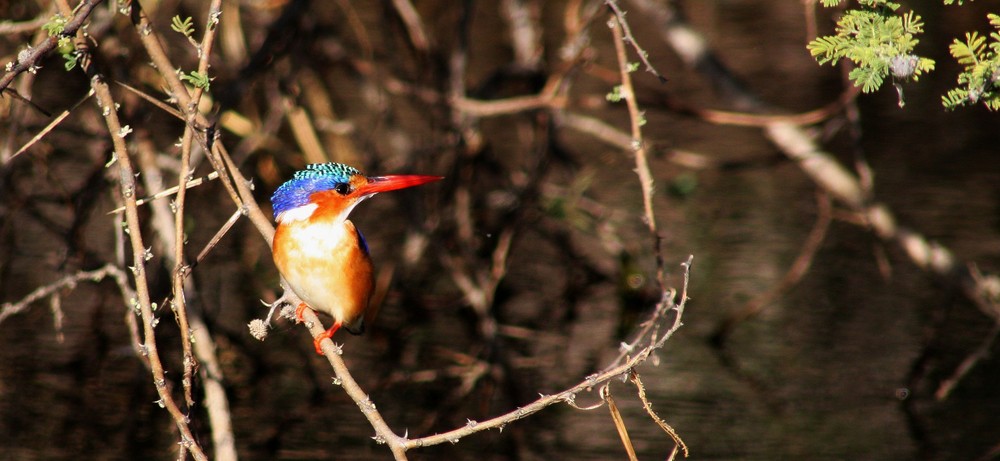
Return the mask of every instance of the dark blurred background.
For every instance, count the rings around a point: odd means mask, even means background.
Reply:
[[[592,117],[628,134],[625,105],[604,98],[617,83],[617,63],[601,1],[413,1],[423,27],[416,33],[400,13],[403,2],[225,1],[204,112],[219,122],[221,136],[266,210],[270,193],[296,170],[315,160],[347,162],[370,174],[413,173],[447,176],[440,184],[381,196],[358,207],[351,217],[365,233],[378,268],[380,316],[363,337],[340,336],[348,364],[396,432],[418,437],[483,420],[578,382],[608,363],[658,298],[652,242],[645,229],[634,160],[628,151],[568,122],[566,116]],[[622,2],[635,37],[667,83],[641,70],[633,74],[645,118],[668,283],[680,287],[680,262],[695,255],[685,325],[640,372],[657,412],[679,432],[697,459],[881,459],[970,460],[1000,457],[1000,366],[988,357],[975,363],[944,398],[935,395],[978,347],[992,353],[995,321],[978,310],[957,285],[919,269],[898,247],[882,241],[835,203],[832,222],[803,279],[733,329],[720,347],[719,326],[781,282],[821,213],[816,185],[756,128],[709,124],[678,106],[731,110],[743,108],[679,58],[647,15]],[[158,399],[149,373],[134,355],[124,317],[131,315],[114,284],[108,281],[60,291],[58,307],[42,301],[0,323],[0,459],[174,459],[177,431]],[[988,1],[951,8],[931,0],[908,3],[928,22],[917,51],[937,60],[937,71],[905,85],[906,107],[901,109],[891,86],[857,99],[857,120],[838,110],[813,128],[816,136],[849,170],[862,158],[872,166],[875,198],[887,204],[901,223],[952,251],[957,260],[991,273],[1000,265],[1000,117],[979,106],[946,113],[939,102],[958,72],[946,44],[972,30],[986,32]],[[188,303],[204,317],[221,363],[239,454],[244,459],[390,459],[354,403],[331,380],[332,372],[303,329],[280,319],[265,342],[251,338],[245,326],[281,294],[268,246],[253,227],[242,219],[191,273],[196,294]],[[116,209],[110,140],[94,103],[88,100],[27,153],[10,155],[52,120],[6,97],[0,127],[4,151],[0,188],[0,302],[12,302],[65,275],[128,259]],[[807,52],[809,10],[816,7],[818,32],[831,34],[835,11],[797,1],[716,0],[671,3],[725,65],[761,100],[792,114],[828,105],[844,92],[841,69],[817,65]],[[412,459],[538,460],[543,459],[628,459],[605,407],[586,412],[559,405],[497,431],[410,453]],[[127,18],[105,3],[90,19],[99,64],[108,76],[164,99],[161,83]],[[113,86],[134,156],[146,158],[168,185],[177,183],[179,121],[119,86]],[[64,72],[62,58],[53,54],[30,80],[14,87],[51,113],[67,110],[86,94],[89,83],[81,71]],[[188,257],[192,260],[236,208],[217,180],[190,190],[187,201]],[[207,2],[167,0],[143,3],[177,66],[192,71],[199,56],[183,36],[170,30],[171,16],[192,16],[200,40]],[[645,413],[632,387],[619,383],[612,386],[640,460],[666,459],[674,443]],[[554,74],[563,78],[563,107],[526,110],[493,116],[462,109],[454,95],[485,101],[537,94]],[[484,311],[473,309],[458,281],[463,274],[481,282],[492,275],[500,253],[504,271]],[[179,332],[166,312],[157,332],[171,380],[180,378]],[[0,1],[3,21],[25,21],[52,14],[48,1]],[[155,302],[169,297],[170,271],[158,249],[148,267]],[[0,39],[3,63],[36,38],[36,28]],[[208,419],[196,406],[191,423],[210,451]],[[157,248],[151,215],[146,207],[144,237]],[[495,337],[482,334],[487,319],[500,325]],[[212,170],[198,153],[196,178]],[[528,14],[528,28],[516,28],[518,11]],[[579,403],[598,402],[597,395],[580,395]]]

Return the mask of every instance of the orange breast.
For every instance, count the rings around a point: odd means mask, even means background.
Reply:
[[[360,333],[373,287],[373,267],[369,256],[360,245],[360,238],[352,221],[333,222],[329,220],[317,221],[307,219],[279,224],[273,240],[274,260],[280,272],[295,293],[313,309],[330,315],[353,333]]]

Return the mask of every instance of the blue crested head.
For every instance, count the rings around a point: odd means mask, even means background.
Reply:
[[[316,192],[335,189],[339,185],[349,183],[353,176],[363,174],[358,170],[345,164],[335,163],[324,163],[320,164],[308,164],[304,170],[297,171],[291,179],[281,185],[274,193],[271,200],[275,219],[283,212],[305,205],[309,204],[309,197]]]

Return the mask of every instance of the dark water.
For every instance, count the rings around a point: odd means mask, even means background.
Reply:
[[[694,254],[691,299],[682,330],[640,372],[657,412],[685,439],[695,459],[934,460],[992,459],[1000,421],[1000,367],[988,357],[966,374],[946,400],[932,395],[989,333],[992,325],[957,289],[916,268],[900,250],[853,223],[834,219],[808,273],[789,292],[734,329],[723,353],[709,342],[720,321],[781,281],[818,216],[815,185],[752,128],[719,127],[651,108],[644,133],[659,144],[729,161],[733,167],[691,171],[656,155],[651,162],[658,189],[656,205],[672,282],[679,283],[678,263]],[[327,80],[341,116],[357,122],[352,136],[366,165],[388,174],[413,163],[414,172],[449,175],[448,183],[366,203],[352,217],[369,238],[379,268],[395,271],[376,327],[366,337],[343,337],[348,364],[396,432],[424,435],[488,418],[575,383],[614,357],[629,302],[617,289],[624,253],[648,279],[653,267],[630,156],[569,129],[547,134],[537,113],[489,119],[479,125],[488,149],[463,158],[443,109],[415,98],[365,95],[369,77],[340,62],[334,45],[357,45],[340,8],[314,4],[310,14],[298,18],[299,36],[251,83],[242,102],[224,99],[239,77],[233,68],[218,62],[220,98],[246,113],[266,112],[278,79],[296,82],[296,65],[313,69]],[[0,325],[0,459],[174,459],[174,426],[160,407],[149,374],[131,352],[121,299],[111,283],[61,291],[62,327],[55,328],[51,307],[43,301]],[[263,344],[249,337],[245,324],[265,312],[258,300],[275,298],[276,276],[263,240],[245,222],[238,225],[194,272],[197,299],[218,347],[240,456],[245,459],[389,459],[389,451],[371,441],[373,431],[345,394],[331,383],[331,370],[313,351],[304,330],[282,322]],[[968,29],[985,27],[985,14],[923,2],[924,16],[933,19],[923,40],[939,71],[907,88],[907,108],[899,110],[892,88],[861,98],[861,147],[875,174],[876,198],[889,205],[900,221],[989,272],[1000,266],[1000,117],[976,108],[945,114],[938,101],[955,74],[942,45]],[[0,263],[0,297],[9,302],[66,273],[115,260],[116,239],[107,213],[113,207],[102,171],[108,146],[92,114],[72,116],[67,130],[53,133],[50,146],[4,166]],[[837,73],[816,66],[806,53],[802,8],[799,2],[719,1],[686,3],[685,10],[730,67],[766,101],[793,111],[808,110],[837,98]],[[606,408],[581,412],[564,405],[460,443],[414,451],[411,459],[627,459]],[[503,334],[493,343],[477,336],[475,318],[438,255],[447,251],[485,268],[501,231],[514,218],[516,233],[493,309]],[[415,57],[397,49],[404,39],[390,8],[355,6],[382,72],[436,88],[441,56]],[[487,78],[511,58],[497,4],[475,3],[469,85],[485,92]],[[658,67],[671,78],[666,90],[696,105],[727,108],[700,76],[684,68],[639,16],[632,15],[633,27]],[[665,459],[673,443],[645,413],[629,384],[612,387],[640,459]],[[296,160],[292,135],[280,128],[274,139],[241,159],[246,174],[256,177],[262,203]],[[191,192],[191,255],[223,224],[233,206],[215,184]],[[418,5],[441,46],[449,43],[461,9],[452,4]],[[463,183],[473,191],[473,240],[457,240],[454,192]],[[248,43],[257,47],[280,10],[245,8]],[[158,331],[172,379],[180,375],[177,328],[166,314]],[[540,6],[548,46],[554,49],[562,38],[562,2]],[[401,258],[411,228],[427,229],[432,243],[413,266]],[[602,19],[593,26],[597,66],[615,66]],[[602,98],[610,86],[587,73],[575,83],[574,94]],[[848,166],[857,152],[842,130],[824,144]],[[522,94],[532,83],[503,74],[498,93]],[[150,275],[157,300],[168,293],[169,272],[155,268]],[[531,174],[544,175],[539,197],[514,193]],[[625,127],[625,112],[612,106],[591,111],[609,123]],[[210,445],[207,418],[200,407],[193,412],[193,429]],[[685,196],[670,193],[679,176],[697,182]],[[648,97],[661,90],[650,76],[636,77]],[[149,121],[140,109],[131,114],[135,127]],[[478,364],[489,370],[463,388]],[[149,135],[169,150],[167,134]],[[42,71],[39,86],[59,81]],[[229,133],[222,139],[235,145],[241,138]]]

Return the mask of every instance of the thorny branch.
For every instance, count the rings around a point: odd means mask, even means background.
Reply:
[[[160,397],[159,403],[165,407],[172,416],[181,435],[181,447],[185,450],[189,450],[196,460],[208,459],[192,433],[188,423],[188,416],[181,411],[171,394],[159,354],[155,338],[155,327],[159,320],[155,315],[150,298],[145,266],[147,250],[143,242],[139,218],[135,198],[136,190],[135,175],[124,140],[128,132],[120,123],[112,96],[107,84],[99,74],[93,73],[91,80],[100,109],[104,114],[113,143],[119,174],[121,198],[126,204],[125,217],[133,258],[133,264],[130,268],[133,274],[141,317],[144,340],[143,349],[151,367],[155,387]]]
[[[507,425],[558,403],[566,403],[576,407],[576,399],[579,394],[592,391],[596,386],[605,385],[613,379],[629,375],[634,372],[635,367],[647,360],[657,350],[682,326],[682,319],[687,299],[687,290],[692,256],[682,266],[684,281],[680,302],[675,304],[673,297],[665,297],[659,304],[631,345],[629,351],[624,353],[607,368],[558,393],[543,396],[531,403],[499,416],[483,421],[471,421],[463,427],[425,437],[411,439],[395,434],[384,421],[371,400],[352,377],[342,358],[343,348],[327,339],[321,343],[325,356],[335,371],[337,378],[336,383],[342,386],[357,404],[376,430],[375,440],[389,445],[397,460],[406,459],[405,452],[412,449],[446,443],[454,443],[467,436],[490,429],[502,429]],[[307,309],[305,313],[305,324],[314,338],[323,333],[324,327],[312,311]],[[663,331],[659,330],[669,321],[669,327]],[[286,297],[292,292],[286,290]],[[675,437],[675,441],[680,441],[679,437]]]
[[[82,56],[80,60],[90,82],[99,110],[105,121],[114,147],[113,158],[118,165],[120,194],[118,199],[125,202],[125,223],[132,252],[132,264],[129,268],[132,272],[135,285],[135,297],[130,300],[138,310],[142,321],[143,343],[140,349],[150,368],[156,390],[160,398],[158,403],[170,413],[181,436],[180,449],[182,453],[189,451],[198,461],[208,459],[190,428],[188,416],[180,409],[172,395],[156,342],[155,328],[159,320],[155,315],[155,304],[151,302],[145,266],[151,255],[143,241],[136,202],[136,179],[125,141],[126,137],[132,132],[131,128],[122,125],[118,117],[118,107],[103,76],[89,58],[90,54],[89,46],[81,29],[75,29],[77,33],[75,43]],[[63,2],[57,3],[65,15],[69,7]]]
[[[119,171],[120,196],[124,203],[126,229],[132,248],[133,262],[131,266],[136,287],[134,294],[125,297],[139,313],[142,319],[142,336],[136,330],[133,335],[144,343],[139,349],[152,373],[155,387],[160,397],[159,404],[168,410],[181,434],[180,457],[185,458],[188,451],[198,460],[207,458],[188,425],[189,420],[173,398],[159,354],[154,330],[159,320],[155,315],[156,305],[151,302],[147,283],[145,265],[152,255],[151,248],[146,248],[143,242],[137,211],[136,193],[138,189],[134,172],[124,139],[134,130],[121,124],[118,118],[118,106],[113,99],[105,79],[91,62],[88,39],[82,32],[82,25],[96,2],[87,2],[79,7],[76,15],[65,28],[65,35],[77,34],[75,42],[83,68],[90,78],[92,90],[110,133],[114,148],[112,165],[116,163]],[[230,418],[226,405],[219,406],[217,400],[226,398],[224,392],[213,391],[219,385],[209,378],[206,382],[206,399],[213,432],[216,451],[217,459],[236,459],[231,433],[228,429]],[[192,353],[187,319],[183,291],[179,288],[170,303],[181,327],[184,350],[184,374],[183,385],[188,409],[195,404],[191,395],[192,375],[196,363]],[[178,221],[175,259],[181,268],[183,241],[182,215]],[[36,60],[52,49],[59,37],[50,37],[47,43],[51,45],[46,49],[39,47],[31,57]],[[181,204],[187,175],[182,171],[180,178]],[[177,269],[176,286],[183,286],[184,271]],[[66,17],[71,13],[64,1],[59,1],[59,6]],[[25,66],[34,64],[22,55],[19,64]],[[211,339],[206,337],[200,351],[211,344]],[[206,42],[210,43],[214,34],[206,33]],[[18,68],[3,78],[13,78]],[[216,12],[221,6],[221,1],[213,4]],[[169,218],[165,212],[159,212],[158,216]],[[203,54],[203,63],[207,63],[207,54]],[[168,232],[161,232],[160,236],[167,236]],[[151,28],[139,33],[150,33]],[[210,364],[214,364],[212,358],[208,357]],[[89,273],[80,273],[77,278]],[[210,49],[210,44],[204,47]]]
[[[647,359],[652,353],[663,345],[682,324],[681,319],[687,298],[687,283],[690,266],[690,259],[684,265],[685,280],[683,293],[678,304],[674,304],[674,294],[665,292],[660,303],[630,347],[623,349],[623,355],[606,369],[557,394],[542,397],[534,402],[506,414],[481,422],[470,421],[466,426],[450,431],[416,439],[407,439],[395,434],[384,421],[371,400],[351,376],[340,355],[340,348],[328,339],[320,343],[337,375],[337,380],[355,401],[377,432],[376,440],[387,443],[397,459],[405,459],[405,450],[456,441],[466,436],[489,429],[502,427],[559,402],[565,402],[575,406],[576,395],[628,372]],[[643,149],[641,154],[636,162],[645,172],[643,187],[646,203],[651,203],[652,184]],[[311,312],[306,310],[306,324],[315,339],[324,328]],[[630,113],[636,140],[641,144],[641,132],[638,128],[640,116],[637,107],[633,105]],[[285,291],[281,301],[297,304],[300,300],[283,284]],[[646,208],[647,222],[655,236],[655,218],[650,204]],[[229,173],[233,175],[235,184],[246,184],[235,167],[230,166]],[[464,101],[464,90],[452,88],[453,101]],[[268,222],[266,227],[257,223],[268,241],[273,233]],[[660,330],[670,312],[674,312],[673,323],[664,331]],[[245,200],[246,206],[251,214],[259,213],[253,200]],[[549,84],[543,94],[552,95],[558,86]],[[461,65],[462,60],[458,59],[453,64]],[[543,101],[552,97],[543,95]],[[232,161],[224,154],[227,163]]]
[[[237,457],[228,400],[221,382],[222,374],[215,351],[214,343],[209,335],[199,312],[189,311],[187,304],[188,294],[194,291],[189,275],[191,270],[184,257],[186,192],[189,186],[193,140],[198,133],[203,148],[213,144],[202,128],[210,125],[198,112],[198,106],[205,88],[197,86],[190,97],[162,49],[157,35],[146,19],[138,1],[131,3],[132,18],[139,36],[154,61],[168,66],[158,68],[162,76],[170,82],[174,96],[186,122],[181,142],[181,163],[178,175],[177,196],[173,203],[173,214],[168,214],[161,206],[159,216],[173,223],[173,237],[165,230],[161,235],[165,242],[172,242],[172,254],[168,251],[166,260],[172,264],[172,297],[170,304],[180,329],[183,355],[183,385],[188,408],[194,404],[191,392],[194,374],[200,359],[207,367],[203,372],[205,404],[211,424],[212,436],[216,459],[234,461]],[[209,5],[203,38],[196,48],[199,56],[198,72],[207,75],[220,17],[222,13],[222,0],[214,0]],[[229,186],[228,177],[222,184]],[[232,187],[227,187],[233,197]],[[217,166],[216,173],[221,173]]]
[[[343,351],[341,346],[326,338],[319,344],[336,375],[336,383],[342,386],[359,407],[376,431],[375,441],[387,444],[397,460],[406,459],[406,451],[414,448],[431,446],[447,442],[454,443],[467,436],[494,428],[501,429],[507,425],[563,401],[577,408],[575,401],[579,393],[588,391],[617,377],[634,373],[634,369],[664,344],[682,324],[681,320],[687,299],[687,288],[692,257],[683,265],[684,284],[679,303],[674,304],[675,292],[664,291],[660,303],[632,342],[622,347],[622,354],[607,368],[556,394],[542,396],[535,401],[505,414],[480,422],[471,420],[463,427],[430,436],[413,439],[397,435],[384,420],[369,397],[352,377],[341,356]],[[642,185],[647,225],[654,236],[658,263],[658,279],[662,282],[662,258],[659,251],[659,240],[656,236],[655,216],[652,207],[652,179],[642,142],[640,114],[634,99],[628,74],[628,65],[623,45],[616,45],[621,65],[624,90],[629,105],[633,136],[632,144]],[[305,325],[315,340],[326,330],[313,312],[307,309],[304,315]],[[656,415],[646,401],[645,407],[656,422],[664,428],[686,455],[687,448],[677,434]],[[493,274],[502,274],[506,250],[499,244],[494,254]],[[296,305],[300,302],[283,282],[284,294],[274,305],[285,303]],[[457,103],[464,100],[464,90],[452,88],[452,100]],[[619,19],[612,17],[616,43],[623,44],[622,36],[617,26]],[[470,278],[465,291],[480,292]],[[671,312],[674,320],[665,331],[660,331]],[[455,115],[460,125],[468,127],[466,117]],[[491,302],[487,298],[478,303],[482,309]],[[250,328],[262,334],[259,323]],[[461,66],[462,60],[453,58],[453,65]],[[496,252],[501,251],[498,270]],[[246,205],[251,209],[256,206],[251,200]],[[273,231],[264,234],[269,242]],[[453,267],[453,275],[459,272],[457,267]],[[234,168],[230,174],[240,174]],[[464,277],[458,277],[455,282],[460,282]],[[476,294],[469,299],[479,299]]]
[[[631,79],[628,59],[626,54],[623,31],[626,27],[619,16],[613,16],[609,19],[608,26],[612,29],[616,54],[618,58],[621,81],[621,94],[627,105],[631,128],[631,146],[635,157],[636,171],[642,191],[645,221],[653,242],[654,253],[656,257],[657,281],[660,286],[661,292],[664,288],[664,263],[661,248],[661,238],[658,232],[652,202],[654,190],[654,185],[647,158],[646,147],[643,138],[641,127],[644,123],[644,116],[639,109]]]
[[[622,35],[616,36],[616,48],[619,44],[627,43],[632,46],[645,66],[645,70],[658,78],[661,83],[668,80],[654,68],[648,59],[648,53],[641,47],[633,36],[629,25],[625,18],[626,13],[620,8],[617,1],[613,0],[606,0],[605,4],[612,10],[621,29],[618,33]],[[617,52],[621,56],[622,52]]]
[[[60,37],[51,36],[33,47],[29,47],[18,54],[17,63],[9,63],[5,73],[0,79],[0,92],[6,89],[17,75],[36,68],[41,60],[56,48]],[[72,18],[66,23],[62,35],[66,37],[72,37],[85,23],[93,10],[103,0],[83,0],[76,8]]]

